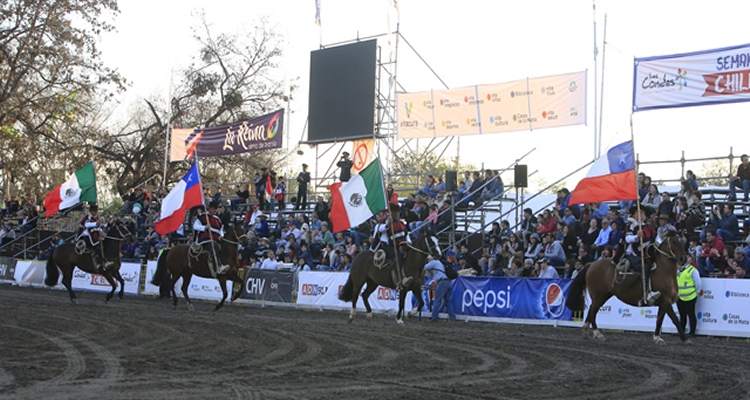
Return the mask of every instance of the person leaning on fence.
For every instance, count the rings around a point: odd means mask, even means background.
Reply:
[[[442,262],[433,258],[433,256],[428,255],[426,259],[427,262],[424,268],[425,276],[436,282],[435,295],[432,304],[431,317],[431,321],[437,321],[439,318],[439,311],[444,305],[451,321],[455,321],[456,317],[451,303],[452,293],[452,283],[445,273],[445,268]]]

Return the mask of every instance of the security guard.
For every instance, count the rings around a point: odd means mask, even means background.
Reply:
[[[678,299],[677,304],[680,317],[680,325],[684,333],[688,317],[690,318],[690,332],[689,336],[695,337],[697,322],[695,308],[698,296],[701,291],[701,282],[699,272],[692,264],[687,264],[679,273],[677,277],[678,289]]]
[[[220,249],[220,241],[224,234],[222,221],[216,215],[218,204],[213,201],[209,203],[208,212],[203,212],[198,215],[194,223],[193,228],[196,233],[195,243],[202,246],[204,250],[208,253],[208,265],[211,272],[214,277],[218,274],[223,274],[229,269],[229,265],[222,265],[219,259]],[[221,265],[217,271],[215,267],[216,264]]]

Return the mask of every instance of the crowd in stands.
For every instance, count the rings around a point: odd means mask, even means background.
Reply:
[[[681,182],[680,191],[674,195],[660,191],[643,172],[637,175],[639,200],[614,203],[569,204],[570,192],[562,188],[553,207],[536,213],[528,208],[523,211],[523,220],[513,227],[505,220],[492,223],[481,249],[471,249],[464,243],[447,251],[444,261],[453,263],[462,275],[521,277],[550,277],[573,278],[586,263],[612,256],[631,227],[632,216],[638,206],[643,209],[654,234],[645,239],[659,243],[666,231],[672,229],[683,232],[685,243],[689,243],[690,262],[694,263],[702,276],[750,277],[750,247],[748,243],[749,221],[739,221],[734,211],[738,188],[747,202],[750,189],[750,168],[747,155],[743,155],[736,174],[731,177],[729,201],[717,203],[707,211],[695,174],[689,171]],[[273,167],[262,168],[248,185],[236,185],[232,194],[224,193],[221,187],[205,187],[205,202],[212,200],[222,205],[218,213],[231,212],[246,228],[248,233],[241,241],[240,255],[242,265],[265,269],[286,268],[297,270],[348,271],[355,255],[370,248],[374,217],[357,227],[341,231],[331,224],[329,202],[319,195],[309,212],[306,196],[310,177],[305,164],[296,179],[301,189],[288,205],[287,180],[276,174]],[[446,192],[446,183],[441,175],[427,175],[424,187],[402,197],[389,184],[385,195],[389,204],[399,207],[401,217],[408,225],[414,240],[428,228],[435,232],[444,232],[454,223],[454,211],[500,198],[506,189],[497,170],[465,172],[456,192]],[[126,259],[156,260],[161,249],[177,243],[191,242],[192,237],[182,229],[169,235],[157,235],[154,228],[166,190],[131,189],[123,198],[123,205],[118,213],[138,239],[132,243],[123,243],[122,256]],[[17,235],[35,229],[39,208],[36,198],[11,198],[2,203],[0,232],[3,243]],[[52,248],[61,242],[59,237],[52,240]],[[110,218],[105,211],[103,220]]]

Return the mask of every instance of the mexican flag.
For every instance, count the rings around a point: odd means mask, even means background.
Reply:
[[[44,203],[46,217],[50,217],[60,210],[72,207],[81,202],[96,202],[97,198],[97,193],[93,160],[77,171],[65,182],[47,194]]]
[[[388,206],[386,200],[381,167],[379,159],[375,159],[365,168],[361,170],[359,174],[355,175],[347,182],[338,182],[329,186],[332,196],[330,218],[336,233],[362,224],[379,211],[386,210]]]

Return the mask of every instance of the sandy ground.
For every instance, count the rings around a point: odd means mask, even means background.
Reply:
[[[391,316],[375,316],[370,323],[360,316],[350,325],[347,312],[299,310],[231,304],[214,313],[212,303],[196,301],[196,313],[187,312],[183,301],[175,311],[167,301],[146,297],[128,297],[105,304],[101,293],[79,293],[80,305],[71,304],[65,292],[3,285],[0,289],[0,341],[0,398],[15,399],[142,399],[403,399],[481,398],[596,399],[750,399],[750,344],[747,340],[698,337],[692,346],[682,345],[676,336],[665,335],[666,346],[653,345],[650,333],[606,332],[607,340],[602,342],[582,338],[580,329],[473,322],[436,322],[412,319],[399,327]]]

